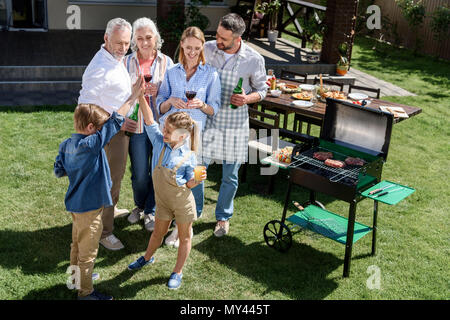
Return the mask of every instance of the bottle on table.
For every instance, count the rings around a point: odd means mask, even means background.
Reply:
[[[270,90],[276,90],[276,80],[277,82],[275,75],[273,74],[272,78],[270,80]]]
[[[242,87],[243,78],[241,77],[238,82],[237,86],[234,88],[233,93],[234,94],[241,94],[243,92]],[[238,107],[230,103],[230,108],[235,109]]]
[[[137,103],[135,107],[133,112],[128,118],[137,122],[138,121],[138,117],[139,103]],[[134,133],[133,132],[125,131],[125,133],[126,135],[131,137]]]

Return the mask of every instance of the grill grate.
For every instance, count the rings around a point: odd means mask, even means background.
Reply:
[[[292,157],[292,161],[289,167],[292,168],[301,168],[305,169],[310,170],[318,174],[326,177],[332,182],[341,182],[345,179],[348,184],[350,178],[350,184],[356,184],[358,180],[359,174],[361,167],[357,166],[353,166],[347,165],[343,168],[336,168],[325,165],[323,161],[313,158],[313,153],[319,151],[328,151],[332,152],[335,157],[344,159],[348,156],[346,155],[335,151],[331,151],[324,148],[312,148]]]

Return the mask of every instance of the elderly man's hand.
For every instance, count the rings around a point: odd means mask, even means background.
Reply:
[[[137,122],[128,118],[125,118],[125,120],[121,128],[122,131],[135,132],[137,128]]]

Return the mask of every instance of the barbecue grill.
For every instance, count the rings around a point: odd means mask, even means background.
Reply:
[[[345,253],[343,277],[349,277],[351,255],[353,243],[372,231],[372,255],[375,254],[377,216],[378,210],[378,201],[374,201],[373,220],[373,226],[369,227],[355,221],[357,203],[365,198],[362,193],[380,182],[381,178],[383,165],[387,158],[393,122],[392,114],[338,100],[327,98],[327,105],[322,127],[320,137],[309,137],[294,147],[289,168],[289,181],[284,208],[281,220],[273,220],[267,223],[264,228],[264,237],[267,244],[271,247],[283,252],[287,251],[292,245],[292,231],[286,224],[286,220],[294,224],[309,229],[341,243],[345,244]],[[350,204],[348,219],[326,210],[324,206],[316,200],[316,192],[329,195]],[[341,169],[325,165],[323,161],[314,158],[313,153],[322,151],[332,152],[334,160],[344,161],[348,156],[365,160],[363,166],[347,165]],[[291,189],[295,185],[309,189],[309,200],[299,205],[300,211],[286,219],[287,210],[290,204]]]

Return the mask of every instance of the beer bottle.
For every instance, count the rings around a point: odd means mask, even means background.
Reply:
[[[243,78],[241,77],[240,76],[237,86],[234,88],[233,93],[234,94],[241,94],[243,92],[242,87]],[[230,104],[230,108],[235,109],[238,107],[232,104]]]
[[[138,117],[139,103],[137,103],[132,114],[129,117],[129,119],[133,120],[137,122],[138,121]],[[126,131],[125,133],[126,135],[131,137],[131,136],[135,133],[131,132]]]

